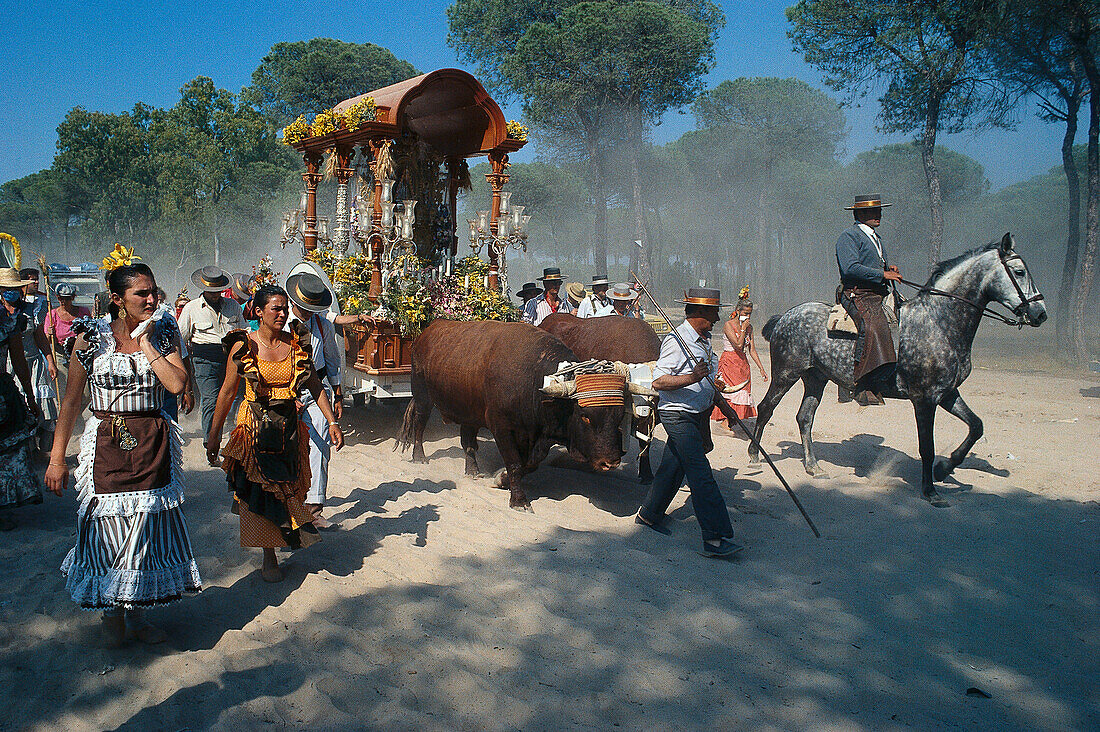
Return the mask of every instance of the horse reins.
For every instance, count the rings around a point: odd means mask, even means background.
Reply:
[[[980,312],[981,317],[988,317],[999,321],[1011,326],[1021,328],[1030,322],[1024,311],[1030,303],[1044,300],[1044,296],[1040,292],[1029,298],[1025,294],[1008,266],[1008,262],[1013,259],[1023,259],[1019,255],[1014,253],[1011,257],[1007,257],[999,250],[998,257],[1004,269],[1009,280],[1013,285],[1021,301],[1019,305],[1011,311],[1018,317],[1011,318],[986,306],[982,306],[975,302],[965,297],[929,286],[902,279],[897,280],[923,293],[946,297],[966,303]]]

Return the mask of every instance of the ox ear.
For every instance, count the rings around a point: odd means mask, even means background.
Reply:
[[[1002,238],[999,245],[1002,254],[1007,254],[1013,251],[1014,244],[1014,240],[1010,232],[1007,232]]]

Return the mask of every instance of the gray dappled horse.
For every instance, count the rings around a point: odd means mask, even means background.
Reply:
[[[987,304],[997,302],[1011,310],[1020,322],[1037,327],[1047,318],[1046,310],[1023,259],[1013,250],[1014,241],[1008,233],[1001,239],[934,266],[924,290],[900,306],[898,357],[894,381],[883,394],[886,398],[909,398],[914,404],[922,469],[922,495],[935,506],[949,505],[937,494],[932,480],[942,481],[959,465],[983,432],[982,422],[963,401],[957,389],[971,372],[971,352],[973,340]],[[797,415],[804,451],[804,467],[811,476],[824,475],[814,456],[811,438],[813,419],[828,380],[850,390],[854,387],[855,340],[829,337],[825,329],[830,306],[818,302],[804,303],[768,320],[761,332],[770,345],[772,383],[759,406],[755,433],[758,442],[779,401],[800,378],[804,385],[804,396]],[[935,460],[933,425],[937,405],[942,407],[968,424],[969,433],[947,460]],[[759,458],[755,447],[749,447],[750,461],[755,464]],[[929,293],[929,287],[951,295]]]

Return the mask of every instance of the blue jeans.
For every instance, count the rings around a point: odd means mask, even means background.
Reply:
[[[197,345],[191,347],[191,357],[196,385],[197,395],[200,401],[202,422],[202,436],[204,444],[210,431],[219,391],[225,378],[226,360],[223,347],[219,344]]]
[[[696,413],[672,410],[660,410],[659,415],[668,437],[661,462],[656,472],[650,490],[638,511],[644,519],[655,524],[662,520],[673,498],[686,479],[690,490],[692,504],[704,541],[734,537],[726,503],[713,476],[706,453],[713,449],[710,431],[710,412]]]

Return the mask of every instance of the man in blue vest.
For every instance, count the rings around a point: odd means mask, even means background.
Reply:
[[[880,194],[856,196],[853,205],[845,208],[854,212],[855,224],[841,233],[836,245],[836,256],[841,277],[842,297],[860,332],[856,350],[857,358],[854,375],[856,401],[863,406],[884,404],[881,393],[897,359],[890,329],[883,310],[883,300],[889,293],[889,282],[902,279],[898,268],[887,263],[886,251],[876,231],[881,223],[882,208],[892,204],[882,204]]]

